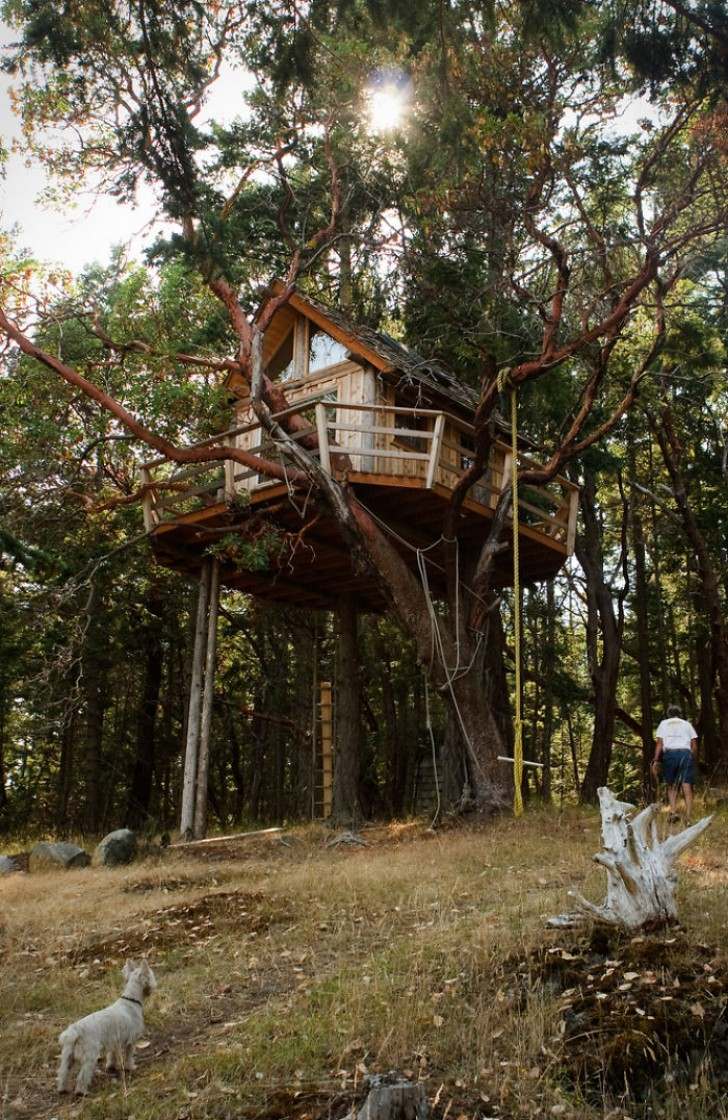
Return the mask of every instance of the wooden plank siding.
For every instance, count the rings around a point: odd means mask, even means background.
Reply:
[[[359,350],[356,362],[349,357],[308,374],[312,329],[319,327],[343,344],[346,336],[330,328],[319,313],[304,315],[295,296],[275,317],[264,339],[264,363],[280,370],[292,353],[284,388],[290,407],[278,419],[297,411],[307,418],[318,438],[320,460],[325,470],[350,483],[365,506],[391,529],[404,560],[413,565],[413,549],[427,548],[433,588],[437,593],[437,543],[453,490],[474,455],[474,431],[465,410],[443,392],[423,391]],[[247,517],[260,510],[281,532],[281,555],[269,570],[250,572],[229,567],[222,572],[222,583],[277,602],[329,608],[343,592],[355,591],[362,609],[380,610],[386,605],[375,580],[352,570],[350,552],[342,542],[336,522],[320,503],[313,529],[290,498],[287,484],[235,463],[203,463],[181,468],[161,458],[143,466],[145,527],[160,562],[192,574],[198,570],[209,544],[228,531],[244,533]],[[573,551],[579,489],[562,477],[543,488],[522,487],[518,509],[523,580],[544,579],[554,575]],[[478,550],[485,539],[501,491],[509,482],[512,465],[508,444],[495,441],[485,476],[469,491],[460,511],[458,534],[464,549]],[[228,386],[238,391],[232,428],[201,445],[222,442],[284,463],[280,450],[261,432],[240,379]],[[498,555],[493,586],[507,586],[513,580],[509,547]],[[339,355],[325,346],[316,350],[318,360]],[[249,504],[234,503],[235,494],[246,493]],[[288,556],[289,542],[306,540]],[[520,467],[532,462],[519,450]]]

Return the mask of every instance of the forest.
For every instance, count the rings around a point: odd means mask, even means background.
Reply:
[[[717,790],[728,769],[728,385],[726,379],[728,335],[728,11],[714,2],[575,0],[334,0],[243,2],[6,0],[11,43],[4,55],[25,157],[45,167],[60,214],[85,190],[133,209],[143,191],[155,198],[152,232],[141,249],[122,245],[78,271],[29,249],[10,209],[2,215],[0,331],[0,831],[11,836],[95,836],[125,824],[153,836],[179,828],[199,580],[156,560],[143,517],[145,463],[160,453],[176,464],[228,462],[282,479],[280,463],[216,440],[231,423],[230,375],[243,379],[268,442],[282,450],[314,509],[335,520],[354,567],[380,588],[384,609],[356,611],[356,587],[340,610],[276,603],[222,586],[209,755],[209,828],[220,832],[321,817],[315,768],[321,733],[320,682],[333,682],[335,716],[333,820],[338,823],[504,810],[510,806],[517,665],[521,667],[522,733],[525,805],[591,803],[606,783],[623,800],[650,800],[655,727],[674,703],[698,730],[700,784]],[[283,386],[261,370],[261,335],[296,291],[444,366],[477,400],[471,458],[442,520],[444,585],[434,604],[443,657],[436,659],[426,590],[346,483],[323,473],[311,424],[288,408]],[[522,467],[520,483],[538,488],[563,475],[580,488],[574,553],[555,576],[522,586],[520,650],[513,588],[493,582],[494,563],[512,508],[507,486],[475,555],[457,556],[458,510],[485,471],[497,426],[510,424],[511,389],[517,397],[519,430],[541,466]],[[263,519],[250,534],[208,545],[206,555],[252,571],[272,571],[279,542]],[[460,598],[461,577],[478,592],[472,602]]]

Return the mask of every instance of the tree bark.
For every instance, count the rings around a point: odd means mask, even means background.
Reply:
[[[549,579],[546,584],[546,621],[545,632],[543,689],[544,699],[544,709],[540,758],[542,764],[540,790],[542,802],[551,803],[551,767],[552,751],[551,744],[554,726],[554,689],[556,654],[556,616],[554,579]]]
[[[147,820],[151,803],[156,747],[156,725],[163,671],[162,643],[159,630],[160,599],[155,589],[151,589],[146,601],[146,608],[152,619],[144,629],[144,670],[142,694],[138,712],[135,757],[125,817],[127,827],[138,828]]]
[[[682,465],[683,449],[677,434],[670,408],[666,403],[661,412],[661,423],[652,423],[671,482],[675,502],[681,518],[684,532],[695,554],[697,573],[702,592],[703,608],[710,630],[710,643],[717,684],[715,691],[718,713],[720,751],[715,767],[724,777],[728,772],[728,627],[724,616],[719,579],[706,540],[693,510]]]
[[[622,604],[626,586],[620,591],[618,612],[615,612],[612,592],[605,579],[601,533],[596,504],[596,480],[594,474],[586,471],[580,502],[584,530],[577,535],[576,555],[586,575],[587,609],[587,649],[590,673],[594,692],[594,723],[591,749],[580,792],[581,800],[592,802],[596,800],[599,788],[606,785],[611,760],[617,702],[616,691],[621,660],[623,620]]]
[[[82,751],[85,794],[83,829],[93,835],[99,831],[102,813],[102,790],[101,785],[104,726],[106,707],[106,681],[108,666],[107,648],[104,631],[103,600],[98,581],[94,581],[89,594],[85,610],[85,629],[81,666],[81,685],[84,702]]]
[[[635,574],[635,589],[634,608],[636,621],[638,666],[640,688],[642,759],[641,782],[643,796],[648,799],[651,788],[650,767],[654,752],[653,730],[652,679],[649,634],[648,607],[648,596],[644,531],[640,504],[641,498],[635,485],[637,468],[632,427],[630,422],[628,441],[628,460],[632,477],[631,496],[631,524]]]
[[[220,567],[218,558],[213,558],[209,563],[210,567],[204,683],[200,724],[199,745],[197,763],[193,834],[195,839],[201,839],[205,837],[207,830],[210,738],[212,723],[217,643],[217,627],[219,604],[220,580]]]
[[[357,618],[355,605],[351,595],[340,598],[336,616],[337,649],[335,701],[335,752],[334,756],[332,821],[338,826],[356,827],[362,819],[359,787],[361,764],[361,687],[357,635]]]

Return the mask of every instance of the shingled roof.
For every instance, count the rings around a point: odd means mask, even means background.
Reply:
[[[401,375],[401,382],[413,387],[422,386],[447,397],[472,413],[477,407],[479,396],[474,390],[460,381],[439,362],[424,357],[413,349],[404,345],[385,332],[356,324],[339,310],[330,307],[307,294],[297,293],[298,299],[316,309],[350,338],[354,344],[351,348],[355,353],[357,340],[380,357],[385,364]]]

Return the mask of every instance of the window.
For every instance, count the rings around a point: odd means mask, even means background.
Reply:
[[[308,374],[313,373],[346,360],[348,352],[347,348],[310,322],[309,327]]]

